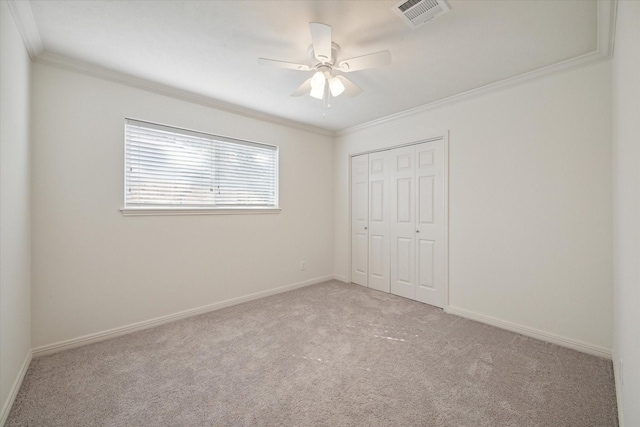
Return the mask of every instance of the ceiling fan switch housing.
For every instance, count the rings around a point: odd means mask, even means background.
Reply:
[[[326,59],[321,61],[320,63],[316,64],[316,66],[322,64],[327,64],[334,65],[337,57],[340,51],[340,47],[337,43],[333,42],[331,44],[331,58]],[[313,44],[311,44],[308,49],[308,53],[313,62],[317,62],[317,58],[315,54]]]

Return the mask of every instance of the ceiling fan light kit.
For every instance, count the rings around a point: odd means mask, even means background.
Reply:
[[[338,96],[344,92],[345,88],[344,84],[336,77],[331,77],[328,79],[330,91],[333,97],[337,97]]]
[[[321,100],[324,96],[325,87],[326,83],[326,78],[323,71],[317,71],[313,76],[310,83],[311,87],[310,96]]]
[[[309,55],[312,61],[312,65],[297,64],[273,59],[259,58],[257,63],[274,67],[302,71],[308,71],[315,70],[313,76],[301,84],[290,96],[300,96],[308,92],[311,97],[325,101],[325,106],[330,108],[330,97],[336,97],[344,93],[352,97],[361,93],[362,89],[343,75],[333,74],[337,72],[346,73],[384,66],[391,63],[391,55],[389,51],[383,51],[352,58],[337,62],[337,58],[340,51],[340,46],[331,40],[331,26],[321,23],[313,22],[309,24],[312,42],[308,50]]]

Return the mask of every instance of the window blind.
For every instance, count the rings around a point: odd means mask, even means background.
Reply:
[[[125,125],[125,207],[164,207],[215,208],[278,207],[278,149],[274,146],[238,140],[177,128],[127,119]]]

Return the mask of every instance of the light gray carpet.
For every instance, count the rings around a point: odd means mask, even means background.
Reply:
[[[422,426],[605,427],[617,425],[616,403],[611,362],[447,314],[438,309],[406,299],[339,282],[327,282],[34,360],[30,367],[6,426]]]

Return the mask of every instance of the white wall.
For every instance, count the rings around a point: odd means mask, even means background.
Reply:
[[[615,340],[614,355],[617,371],[619,412],[626,426],[640,426],[640,218],[640,1],[619,1],[618,7],[613,68],[614,201],[614,281],[615,285],[614,318]],[[623,370],[619,364],[621,359],[623,363]],[[621,382],[620,375],[625,376]]]
[[[33,311],[32,346],[38,347],[242,296],[332,275],[333,266],[332,138],[248,118],[47,65],[35,64],[33,71]],[[280,195],[281,213],[260,215],[212,215],[123,217],[119,210],[123,203],[123,133],[125,117],[129,117],[278,145],[280,149]],[[307,260],[307,270],[299,271],[300,260]]]
[[[30,157],[29,132],[30,60],[6,1],[0,1],[0,195],[0,403],[2,410],[0,417],[6,414],[15,382],[19,379],[22,367],[28,357],[31,348],[30,331],[30,256],[31,248],[30,225]]]
[[[450,303],[453,307],[582,343],[604,353],[612,349],[612,234],[611,71],[607,61],[544,78],[342,135],[337,138],[334,150],[335,274],[347,278],[350,270],[349,241],[349,195],[348,154],[419,140],[448,130],[450,150],[449,178]]]

